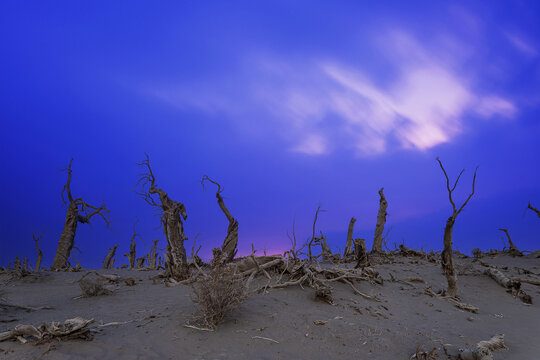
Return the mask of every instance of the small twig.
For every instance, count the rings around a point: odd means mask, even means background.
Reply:
[[[197,327],[192,325],[184,324],[183,326],[187,328],[191,328],[197,330],[204,331],[208,331],[213,332],[214,330],[215,329],[205,328]]]
[[[260,339],[269,341],[279,344],[279,342],[273,339],[265,337],[257,336],[252,336],[252,339]]]

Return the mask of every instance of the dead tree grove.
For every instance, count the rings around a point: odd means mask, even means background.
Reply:
[[[222,190],[221,185],[217,182],[211,179],[206,175],[204,175],[201,181],[204,189],[204,182],[209,181],[217,186],[216,196],[219,206],[225,215],[229,223],[226,236],[223,242],[221,250],[221,255],[222,261],[226,263],[232,261],[237,252],[238,236],[238,222],[232,215],[226,206],[223,198],[221,195]]]
[[[456,297],[457,293],[457,276],[454,269],[452,258],[452,236],[454,224],[457,217],[467,204],[473,195],[475,190],[475,183],[478,166],[475,170],[472,183],[472,191],[462,205],[458,209],[452,197],[452,194],[456,187],[460,178],[464,171],[464,169],[461,171],[452,187],[450,187],[450,181],[446,171],[442,163],[438,157],[437,160],[443,172],[446,179],[446,184],[450,202],[452,206],[452,215],[447,219],[445,227],[443,241],[444,247],[441,256],[441,265],[447,279],[448,287],[446,295],[450,297]]]
[[[109,211],[104,204],[99,207],[93,206],[87,203],[81,198],[73,198],[70,187],[72,175],[71,166],[73,159],[71,159],[67,168],[63,170],[68,172],[68,178],[61,193],[62,200],[67,207],[66,217],[64,227],[59,240],[58,246],[51,269],[58,270],[66,267],[70,256],[71,251],[74,245],[74,241],[78,224],[81,223],[89,223],[92,217],[96,215],[101,216],[110,230],[110,225],[108,217]],[[67,202],[64,196],[65,191],[67,194]]]
[[[382,247],[384,227],[386,220],[388,203],[383,192],[383,187],[379,191],[380,200],[376,226],[372,250],[372,253],[382,253],[383,251]]]
[[[169,196],[166,192],[156,186],[155,182],[155,178],[151,168],[148,155],[146,154],[146,159],[137,165],[144,167],[145,171],[140,177],[136,185],[142,185],[142,191],[137,193],[150,205],[160,208],[162,215],[161,219],[165,236],[167,241],[166,254],[166,276],[178,281],[184,280],[189,277],[189,271],[184,244],[185,238],[182,219],[186,220],[187,216],[184,204],[173,200]],[[157,194],[159,197],[159,203],[152,197]]]

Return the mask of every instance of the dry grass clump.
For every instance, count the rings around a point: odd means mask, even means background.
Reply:
[[[91,297],[103,295],[112,295],[114,291],[107,289],[105,285],[106,283],[104,278],[99,273],[93,272],[88,272],[77,281],[82,291],[82,295],[79,297]]]
[[[97,278],[93,279],[89,278],[84,278],[79,281],[79,285],[82,291],[82,297],[90,297],[104,295],[111,295],[113,292],[105,287],[105,283],[103,279]]]
[[[247,298],[248,294],[243,283],[243,279],[238,277],[232,267],[226,265],[215,264],[208,274],[191,286],[193,291],[192,301],[197,304],[199,309],[198,313],[194,315],[194,325],[207,329],[214,330],[224,317],[236,308]]]

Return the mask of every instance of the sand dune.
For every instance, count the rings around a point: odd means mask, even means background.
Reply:
[[[132,271],[123,269],[99,270],[102,274],[115,274],[123,278],[134,278],[136,286],[128,286],[121,282],[110,287],[114,295],[78,298],[82,291],[76,282],[85,272],[44,272],[14,280],[6,273],[0,275],[2,286],[0,296],[3,302],[34,307],[50,306],[54,308],[32,311],[6,306],[0,307],[0,332],[10,330],[18,324],[31,324],[37,326],[43,323],[79,317],[95,320],[90,326],[92,337],[91,341],[79,340],[53,341],[38,345],[11,340],[0,342],[0,359],[297,359],[410,359],[419,345],[426,352],[436,347],[439,359],[447,359],[445,352],[455,357],[464,349],[473,349],[478,342],[503,333],[507,349],[495,352],[494,359],[508,359],[531,360],[540,358],[540,309],[538,302],[540,287],[532,284],[540,280],[540,259],[533,255],[518,257],[500,255],[475,261],[471,258],[456,258],[460,301],[478,308],[477,314],[457,308],[456,304],[443,298],[428,296],[424,290],[429,286],[435,292],[446,287],[446,280],[439,265],[426,259],[394,255],[389,262],[372,266],[384,280],[383,285],[364,281],[354,284],[358,290],[381,301],[375,301],[356,295],[348,284],[332,282],[334,305],[314,300],[314,289],[294,286],[252,294],[213,331],[204,331],[183,327],[197,309],[190,298],[191,288],[184,285],[166,287],[163,282],[151,280],[158,271]],[[525,304],[483,273],[487,265],[494,266],[509,277],[529,280],[522,283],[522,289],[532,297],[532,304]],[[258,276],[251,287],[264,286],[268,281],[266,277]],[[337,266],[350,268],[354,264],[341,264]]]

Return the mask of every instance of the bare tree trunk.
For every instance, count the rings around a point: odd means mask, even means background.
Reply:
[[[130,269],[132,269],[135,267],[136,257],[136,243],[134,238],[133,237],[130,245],[129,260],[130,265]]]
[[[225,263],[232,261],[237,252],[238,236],[238,222],[232,215],[226,206],[223,198],[221,195],[222,190],[221,185],[217,182],[211,179],[206,175],[202,178],[201,182],[204,188],[204,181],[206,180],[214,184],[218,187],[216,194],[217,201],[219,206],[225,215],[229,223],[226,236],[223,242],[221,249],[221,255]]]
[[[166,272],[166,276],[178,281],[186,280],[190,276],[184,245],[184,241],[187,239],[184,234],[183,224],[182,219],[186,220],[187,216],[184,204],[171,199],[166,192],[161,189],[156,187],[155,180],[149,161],[148,155],[146,155],[146,159],[138,165],[146,167],[147,172],[141,176],[137,184],[141,183],[145,191],[138,193],[149,205],[160,207],[162,212],[162,221],[164,233],[167,241],[167,249],[166,259],[167,265]],[[158,194],[160,204],[156,202],[152,196]],[[145,186],[150,186],[146,191]]]
[[[144,267],[144,262],[146,258],[145,257],[141,257],[137,259],[137,268],[139,268],[139,269]]]
[[[105,258],[103,262],[103,269],[110,269],[111,267],[111,260],[114,258],[116,250],[117,249],[119,245],[116,245],[109,249],[109,253],[108,254]]]
[[[71,192],[70,185],[72,174],[71,166],[73,159],[71,159],[68,167],[64,170],[68,172],[68,178],[61,193],[62,199],[67,208],[65,224],[60,238],[54,260],[51,269],[58,270],[66,267],[74,244],[74,240],[78,223],[89,223],[93,216],[98,215],[105,221],[109,229],[110,224],[107,216],[109,211],[104,205],[97,207],[90,205],[81,198],[73,198]],[[64,191],[67,193],[68,201],[64,198]],[[84,215],[79,214],[81,211]]]
[[[156,252],[159,239],[155,240],[153,240],[153,244],[152,248],[148,254],[147,256],[148,258],[148,264],[150,269],[156,269],[157,264]]]
[[[383,251],[382,247],[384,227],[386,220],[387,213],[386,211],[388,204],[384,195],[383,190],[385,188],[381,188],[379,191],[380,198],[379,209],[377,217],[377,222],[376,224],[375,233],[372,250],[373,253],[382,253]]]
[[[356,220],[354,217],[351,217],[348,228],[347,239],[346,246],[343,255],[343,259],[346,260],[349,256],[353,255],[353,233],[354,227]]]
[[[141,235],[136,232],[135,228],[137,221],[138,223],[138,218],[134,223],[133,228],[133,233],[130,244],[130,249],[129,253],[125,254],[124,255],[124,256],[128,256],[130,266],[130,270],[131,269],[135,268],[136,260],[136,243],[135,239],[138,235],[142,239]]]
[[[180,207],[176,205],[177,203],[167,198],[169,202],[175,203],[175,206],[166,208],[168,209],[163,212],[163,225],[164,231],[167,241],[167,253],[166,255],[168,275],[177,281],[186,280],[189,276],[189,268],[188,268],[186,252],[184,246],[184,241],[187,239],[184,234],[183,224],[180,217]]]
[[[35,267],[35,271],[39,273],[41,265],[43,254],[39,247],[38,241],[39,241],[43,234],[43,231],[37,238],[33,233],[33,238],[35,242],[38,254]]]
[[[443,242],[444,247],[441,256],[441,265],[448,284],[447,295],[451,297],[456,297],[457,293],[457,277],[453,265],[452,237],[453,229],[457,216],[464,208],[472,197],[475,191],[475,183],[478,166],[475,170],[472,183],[472,191],[462,205],[458,209],[452,197],[452,194],[455,189],[460,178],[464,170],[461,171],[452,187],[450,185],[450,181],[441,161],[438,157],[437,160],[444,174],[446,181],[446,185],[449,197],[449,200],[452,206],[453,213],[447,220],[445,227]]]
[[[322,252],[322,259],[325,261],[327,261],[332,255],[331,249],[329,248],[327,244],[327,240],[326,236],[321,233],[320,240]]]
[[[61,234],[57,249],[56,254],[51,267],[52,269],[57,270],[66,267],[70,254],[74,244],[74,240],[78,223],[79,211],[76,203],[72,202],[68,207],[66,214],[66,218],[63,230]]]
[[[316,211],[314,218],[312,229],[312,236],[310,240],[307,245],[308,249],[308,255],[310,264],[311,263],[314,257],[313,258],[312,249],[312,245],[321,239],[315,237],[316,227],[316,223],[318,219],[318,216],[320,212],[324,212],[327,210],[321,210],[321,206],[319,205]]]
[[[355,257],[357,261],[355,268],[363,268],[369,265],[368,255],[367,252],[365,243],[365,239],[354,239],[355,251]]]
[[[442,268],[447,280],[448,286],[447,292],[447,296],[454,297],[457,295],[457,277],[453,266],[452,247],[452,239],[453,227],[456,219],[452,216],[448,218],[445,228],[443,241],[444,245],[444,248],[441,254],[441,264]]]

